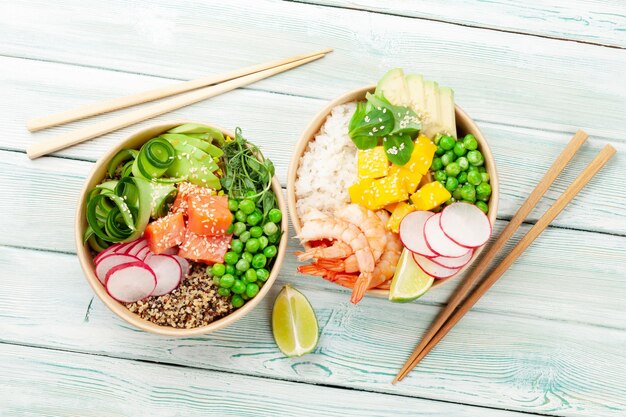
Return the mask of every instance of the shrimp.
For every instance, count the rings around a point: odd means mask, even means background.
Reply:
[[[366,238],[371,249],[375,261],[379,260],[385,248],[387,238],[385,224],[381,220],[374,212],[356,204],[351,204],[335,213],[337,217],[358,227],[362,231]]]
[[[313,247],[303,252],[295,252],[300,261],[304,261],[312,259],[333,259],[346,258],[353,254],[352,248],[347,244],[342,241],[335,241],[331,246],[321,246]]]
[[[322,267],[328,270],[335,271],[335,272],[352,273],[359,272],[358,264],[354,256],[350,256],[345,259],[319,259],[317,263]]]
[[[303,226],[300,233],[297,237],[304,242],[327,239],[343,242],[350,246],[356,258],[359,268],[362,273],[368,273],[373,271],[375,266],[375,261],[366,237],[356,226],[348,222],[332,217],[317,219],[306,222]]]
[[[362,279],[362,275],[358,277],[354,285],[351,302],[355,304],[361,300],[367,290],[377,287],[393,277],[399,259],[403,248],[403,246],[397,234],[387,230],[386,235],[387,239],[384,252],[370,275],[369,280]],[[382,210],[376,213],[381,220],[386,223],[385,218],[388,219],[388,214]]]

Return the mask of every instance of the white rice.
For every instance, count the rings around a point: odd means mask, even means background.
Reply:
[[[302,218],[312,211],[318,210],[327,213],[331,213],[351,203],[347,188],[357,181],[357,149],[348,134],[348,125],[357,104],[353,102],[334,107],[319,132],[309,144],[300,160],[295,187],[298,215]]]

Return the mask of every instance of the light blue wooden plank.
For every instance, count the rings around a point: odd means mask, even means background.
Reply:
[[[374,0],[303,0],[304,3],[321,4],[344,8],[350,8],[431,20],[448,22],[475,27],[481,27],[560,39],[567,39],[617,47],[626,48],[626,8],[624,2],[617,0],[559,0],[555,1],[531,0],[521,2],[514,0],[449,0],[445,2],[434,0],[422,0],[418,2],[407,0],[391,0],[382,2]]]
[[[357,306],[350,305],[346,292],[319,285],[320,280],[297,277],[287,269],[281,274],[280,283],[291,282],[309,298],[317,314],[321,330],[320,343],[311,355],[290,359],[283,357],[273,342],[269,320],[273,300],[281,286],[277,284],[255,310],[229,328],[208,336],[182,339],[158,337],[135,330],[118,319],[96,299],[91,304],[92,292],[86,283],[74,256],[0,247],[0,269],[5,279],[0,280],[0,311],[2,326],[0,341],[182,365],[307,383],[333,385],[415,397],[553,415],[623,416],[626,402],[626,363],[622,360],[626,342],[624,327],[612,328],[625,314],[623,271],[613,273],[613,289],[597,293],[587,285],[587,300],[579,295],[577,286],[583,283],[578,276],[564,277],[543,265],[533,267],[541,258],[538,253],[528,255],[529,263],[522,271],[508,273],[403,383],[393,386],[389,382],[440,309],[431,302],[439,297],[434,291],[425,297],[425,303],[393,304],[384,299],[369,297]],[[582,314],[607,321],[596,325],[583,324]],[[528,283],[536,274],[534,295],[526,295]],[[600,304],[622,302],[604,310]],[[518,311],[513,311],[504,304],[517,304]],[[550,314],[563,316],[558,320],[546,319]]]
[[[626,116],[621,109],[626,89],[626,52],[620,50],[577,43],[372,13],[273,0],[258,0],[253,8],[220,1],[187,1],[161,0],[133,7],[120,0],[108,2],[65,0],[52,6],[26,1],[11,5],[11,13],[0,14],[0,24],[5,29],[0,54],[66,62],[174,78],[186,79],[329,46],[337,48],[327,58],[254,85],[254,88],[329,99],[349,89],[374,82],[388,69],[397,66],[421,73],[455,89],[458,103],[479,120],[558,131],[572,131],[581,126],[600,136],[621,138],[626,127]],[[109,10],[125,10],[120,15]]]
[[[389,414],[392,409],[395,416],[520,416],[524,414],[502,410],[492,410],[452,403],[394,396],[369,392],[310,385],[210,371],[136,362],[99,356],[56,351],[13,345],[0,344],[0,359],[3,364],[3,371],[0,375],[0,412],[4,417],[47,416],[53,417],[64,416],[98,417],[127,415],[176,416],[289,416],[307,415],[378,416]]]
[[[164,80],[137,75],[16,59],[0,59],[0,82],[6,83],[5,94],[0,95],[0,112],[13,115],[5,124],[5,134],[0,136],[0,148],[24,151],[27,145],[43,137],[61,134],[75,128],[71,125],[32,135],[23,128],[27,115],[51,113],[60,106],[66,108],[94,99],[99,96],[112,97],[121,95],[131,88],[143,89],[163,84]],[[275,164],[278,177],[284,185],[293,147],[301,131],[317,111],[324,106],[325,101],[257,91],[240,90],[159,118],[160,121],[185,118],[220,123],[232,129],[240,125],[248,138],[259,144]],[[495,155],[500,176],[501,189],[500,218],[510,218],[565,145],[572,133],[555,133],[482,122],[481,126]],[[626,235],[626,195],[615,191],[623,186],[621,173],[626,169],[626,143],[621,139],[610,140],[620,151],[609,165],[555,222],[558,226]],[[97,159],[107,148],[139,128],[155,122],[148,121],[63,151],[60,155],[91,160]],[[592,158],[605,141],[592,138],[555,186],[556,191],[562,191]],[[41,176],[23,157],[16,157],[7,161],[21,161],[14,174],[7,177],[11,187],[21,188],[19,181],[30,175]],[[536,219],[557,196],[553,190],[530,218]],[[36,193],[47,192],[42,179],[31,186]],[[80,126],[93,122],[85,120]],[[62,198],[76,198],[70,194]],[[95,85],[91,79],[99,79]],[[29,77],[40,81],[31,82]]]

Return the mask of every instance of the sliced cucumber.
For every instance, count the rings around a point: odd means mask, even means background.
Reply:
[[[421,118],[425,107],[424,86],[424,79],[422,75],[416,74],[410,74],[405,77],[410,97],[410,103],[409,107]]]
[[[456,130],[455,115],[454,92],[450,87],[439,87],[440,105],[440,116],[442,131],[437,133],[445,133],[454,137],[455,139],[457,136]]]
[[[398,106],[409,106],[411,100],[409,93],[403,70],[400,68],[389,70],[379,81],[375,93],[377,97],[383,96],[392,104]]]
[[[433,138],[437,133],[441,132],[440,119],[440,103],[438,82],[427,80],[424,83],[425,104],[423,114],[423,133],[427,136]]]

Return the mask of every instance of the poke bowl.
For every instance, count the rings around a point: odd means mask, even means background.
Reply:
[[[401,69],[390,70],[376,85],[368,85],[346,93],[332,101],[317,114],[301,134],[290,163],[287,190],[288,206],[293,227],[303,246],[303,252],[298,253],[300,261],[313,261],[297,268],[302,274],[317,276],[352,289],[352,303],[358,302],[365,293],[400,302],[410,301],[424,294],[429,288],[438,286],[462,274],[482,252],[496,219],[499,194],[498,177],[493,156],[486,140],[475,123],[454,101],[453,91],[417,75],[405,75]],[[379,255],[374,271],[380,273],[386,268],[386,275],[360,289],[360,294],[355,294],[356,285],[363,274],[357,246],[337,237],[339,224],[344,224],[343,234],[348,232],[347,223],[352,223],[352,241],[368,242],[374,256]],[[411,283],[413,290],[393,288],[399,274],[420,276],[418,282]],[[449,239],[448,230],[441,231],[441,217],[448,206],[453,207],[445,218],[473,219],[467,223],[446,221],[444,229],[459,227],[466,230],[449,230],[456,239]],[[431,215],[438,218],[429,235],[436,244],[429,245],[422,228]],[[390,131],[415,123],[414,130],[404,130],[406,136],[391,138]],[[406,144],[412,147],[405,159],[396,165],[398,153]],[[390,120],[391,127],[385,127],[385,116],[394,111],[404,120]],[[372,212],[378,215],[384,229],[374,227],[375,219]],[[386,246],[375,251],[383,235],[387,237]],[[381,260],[395,250],[386,266]],[[303,231],[306,222],[317,225]],[[318,231],[326,225],[329,235]],[[402,191],[390,197],[396,186]],[[365,240],[355,238],[360,230]],[[411,94],[417,91],[421,96],[417,99]],[[465,245],[458,245],[458,234]],[[361,129],[360,138],[353,135]],[[328,224],[336,226],[332,233]],[[440,110],[431,111],[433,104]],[[409,88],[402,99],[403,90]]]
[[[79,260],[88,282],[99,299],[112,311],[128,323],[140,329],[161,335],[183,337],[210,333],[233,323],[252,310],[265,296],[276,279],[286,251],[287,237],[286,205],[272,164],[255,145],[245,139],[238,128],[235,133],[208,124],[185,121],[174,121],[156,124],[138,131],[120,142],[99,159],[86,180],[79,197],[75,225],[75,238]],[[242,174],[242,166],[248,170],[246,175]]]

